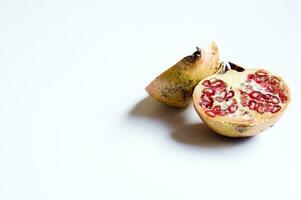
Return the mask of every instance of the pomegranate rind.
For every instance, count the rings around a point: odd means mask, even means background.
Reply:
[[[151,97],[164,104],[169,106],[183,108],[187,107],[191,101],[194,88],[201,80],[217,72],[220,64],[219,52],[216,43],[211,43],[211,44],[208,50],[201,49],[201,57],[197,56],[187,56],[168,69],[157,77],[145,88],[148,93]]]
[[[193,101],[194,107],[197,113],[204,123],[205,123],[212,129],[219,134],[230,137],[248,137],[253,136],[273,126],[279,119],[283,113],[286,109],[291,99],[291,95],[290,90],[288,86],[281,77],[265,70],[268,73],[276,77],[283,83],[285,92],[286,92],[287,101],[281,104],[281,109],[276,113],[267,112],[263,113],[259,113],[253,110],[249,110],[250,117],[246,118],[238,116],[228,116],[230,115],[223,116],[217,115],[213,117],[206,114],[206,109],[204,109],[199,105],[200,101],[200,96],[204,87],[202,84],[204,81],[209,80],[213,78],[217,78],[222,80],[231,86],[235,92],[235,98],[240,99],[240,90],[239,83],[243,80],[247,80],[248,74],[253,74],[260,69],[248,69],[243,72],[239,72],[232,70],[227,71],[224,75],[213,75],[206,78],[199,83],[195,88],[193,95]],[[244,107],[238,102],[239,109],[247,109]],[[241,102],[241,100],[237,101]]]

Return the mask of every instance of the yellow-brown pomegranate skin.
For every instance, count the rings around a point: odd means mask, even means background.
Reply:
[[[169,106],[183,108],[187,107],[191,101],[194,87],[203,79],[208,76],[214,74],[218,70],[220,63],[219,54],[218,49],[215,43],[211,43],[210,47],[206,50],[202,49],[198,52],[196,52],[192,55],[185,57],[154,79],[146,88],[146,90],[151,97],[164,104]]]

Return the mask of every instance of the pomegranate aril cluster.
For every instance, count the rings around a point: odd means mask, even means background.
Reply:
[[[202,93],[201,95],[199,105],[204,109],[206,114],[211,117],[214,117],[218,115],[221,116],[226,116],[224,115],[235,113],[238,108],[237,102],[233,98],[235,94],[233,90],[229,89],[227,89],[227,84],[223,81],[222,80],[213,78],[214,79],[206,80],[202,83],[203,87]]]
[[[248,74],[246,83],[244,90],[240,90],[241,98],[241,102],[242,106],[247,107],[251,110],[257,111],[258,113],[262,114],[266,112],[274,113],[278,112],[281,108],[280,104],[287,102],[287,96],[285,93],[285,89],[278,78],[274,76],[268,74],[267,72],[261,70],[252,74]],[[261,91],[257,91],[257,89]]]

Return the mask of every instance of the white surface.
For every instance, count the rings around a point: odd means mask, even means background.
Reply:
[[[301,153],[300,108],[300,50],[301,20],[300,1],[202,1],[97,1],[2,1],[0,6],[0,200],[38,200],[53,199],[57,200],[98,199],[108,200],[115,199],[145,200],[164,199],[232,199],[301,199]],[[144,88],[154,77],[184,56],[193,52],[196,46],[205,45],[211,41],[217,41],[223,57],[240,64],[251,66],[261,66],[283,76],[291,87],[293,99],[289,108],[277,125],[263,134],[246,140],[232,140],[215,135],[203,125],[191,107],[183,111],[167,108],[147,98]]]

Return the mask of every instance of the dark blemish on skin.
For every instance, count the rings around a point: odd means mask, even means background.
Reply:
[[[191,98],[191,94],[190,96],[191,92],[184,89],[184,90],[181,91],[182,97],[185,101],[190,99]]]
[[[239,125],[235,127],[235,130],[241,133],[245,132],[246,130],[247,132],[248,127],[245,125]]]
[[[275,125],[271,125],[269,126],[270,128],[274,126]]]
[[[181,86],[175,86],[177,87],[172,87],[166,88],[162,90],[161,91],[161,95],[165,97],[166,98],[171,99],[175,99],[176,97],[176,99],[180,98],[184,100],[186,100],[190,98],[190,92],[185,88]]]
[[[161,96],[162,96],[168,99],[179,99],[179,98],[185,101],[187,101],[191,99],[191,96],[193,92],[193,86],[197,83],[193,80],[186,80],[186,81],[178,83],[172,87],[166,87],[161,90]]]

